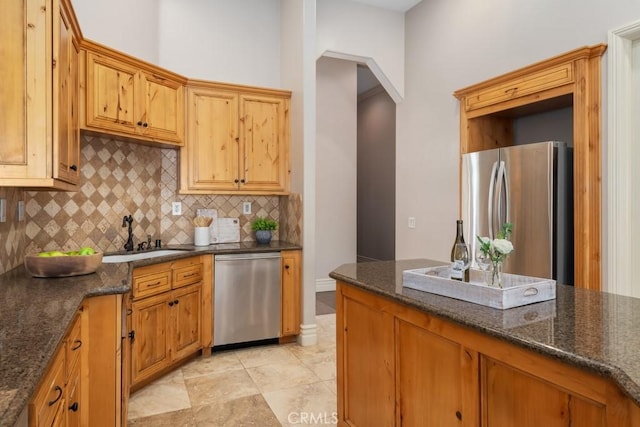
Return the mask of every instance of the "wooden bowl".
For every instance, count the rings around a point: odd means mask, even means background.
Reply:
[[[29,255],[25,256],[24,263],[27,272],[34,277],[50,278],[75,276],[89,274],[95,272],[102,262],[103,253],[99,252],[92,255],[40,257],[36,255]]]

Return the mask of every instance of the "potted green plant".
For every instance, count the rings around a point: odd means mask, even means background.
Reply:
[[[272,236],[272,230],[276,229],[278,225],[276,221],[269,218],[257,217],[252,224],[252,230],[254,230],[256,235],[256,239],[259,244],[269,244]]]

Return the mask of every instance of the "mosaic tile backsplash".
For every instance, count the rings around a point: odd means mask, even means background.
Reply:
[[[257,216],[267,216],[281,223],[273,238],[301,244],[301,223],[302,201],[300,195],[280,196],[184,195],[178,195],[178,151],[173,149],[161,149],[114,139],[82,134],[81,189],[77,192],[24,191],[20,189],[0,189],[0,197],[9,199],[9,206],[17,206],[17,200],[25,200],[25,221],[20,222],[8,212],[8,221],[0,224],[0,274],[22,263],[24,254],[56,249],[70,250],[83,246],[92,246],[106,252],[122,250],[128,232],[122,226],[122,217],[132,214],[135,244],[145,239],[150,234],[153,240],[160,238],[164,244],[191,244],[193,240],[193,227],[191,220],[199,208],[217,208],[219,217],[237,217],[240,221],[240,239],[245,242],[255,240],[250,223]],[[171,215],[171,204],[176,201],[182,202],[182,215],[176,216]],[[252,215],[242,215],[242,202],[252,202]]]

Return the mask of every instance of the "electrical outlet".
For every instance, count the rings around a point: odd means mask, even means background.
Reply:
[[[243,214],[246,215],[251,214],[252,209],[251,208],[251,202],[243,202]]]
[[[6,203],[7,205],[6,199],[0,199],[0,222],[4,223],[7,219],[6,218]]]
[[[409,217],[408,220],[408,228],[412,228],[410,229],[416,228],[416,221],[415,217]]]
[[[24,201],[20,200],[17,205],[17,217],[18,221],[23,221],[24,219]]]
[[[181,202],[172,202],[172,215],[176,216],[177,215],[181,215],[182,213],[182,209]]]

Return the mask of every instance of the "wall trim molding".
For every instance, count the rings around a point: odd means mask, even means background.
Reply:
[[[336,291],[336,282],[334,279],[328,278],[322,278],[320,279],[316,279],[316,292]]]
[[[631,209],[631,202],[637,196],[633,190],[634,165],[632,164],[634,149],[633,145],[637,131],[633,115],[635,102],[632,91],[634,80],[634,65],[632,49],[633,41],[640,41],[640,21],[609,31],[608,38],[608,108],[607,160],[608,185],[607,190],[607,280],[602,290],[619,294],[634,296],[634,291],[632,287],[634,266],[637,261],[634,257],[634,246],[637,242],[633,235],[637,233],[638,226],[634,224]],[[640,289],[638,289],[635,296],[640,296]]]

